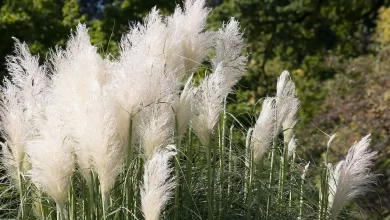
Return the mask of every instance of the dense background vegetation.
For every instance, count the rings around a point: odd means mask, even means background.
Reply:
[[[390,151],[390,68],[389,64],[390,32],[390,0],[373,0],[369,1],[351,0],[209,0],[209,6],[213,8],[208,24],[210,29],[218,27],[232,16],[240,21],[248,47],[246,51],[249,57],[248,74],[240,83],[229,107],[230,111],[236,114],[242,122],[253,119],[241,112],[255,112],[252,106],[259,98],[275,92],[275,78],[285,69],[289,70],[298,86],[298,94],[302,103],[298,133],[300,155],[315,163],[315,159],[323,156],[328,138],[323,132],[330,134],[338,131],[339,137],[331,151],[335,159],[342,157],[348,145],[368,133],[374,134],[372,147],[380,152],[377,161],[377,171],[382,174],[375,192],[358,204],[369,210],[379,218],[390,215],[390,159],[386,156]],[[148,0],[0,0],[0,73],[3,78],[6,74],[4,63],[6,55],[12,54],[13,36],[28,43],[33,54],[39,54],[43,60],[50,47],[58,44],[64,45],[71,29],[81,22],[86,22],[90,28],[93,43],[98,46],[102,55],[116,55],[118,42],[122,34],[132,22],[138,21],[155,5],[166,14],[171,13],[180,1]]]

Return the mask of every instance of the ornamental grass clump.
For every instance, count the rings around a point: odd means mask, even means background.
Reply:
[[[64,48],[57,47],[49,53],[45,62],[40,66],[38,57],[31,55],[26,44],[15,41],[15,54],[6,58],[10,78],[5,78],[1,87],[0,116],[0,130],[4,140],[2,144],[1,165],[7,174],[0,186],[7,185],[4,191],[0,187],[0,201],[10,201],[1,206],[0,218],[39,219],[217,219],[327,219],[345,215],[341,210],[348,202],[365,193],[376,180],[376,175],[369,170],[376,154],[368,150],[369,136],[352,146],[345,159],[334,168],[328,162],[328,156],[320,167],[311,166],[299,156],[301,147],[294,131],[298,118],[299,102],[291,76],[286,70],[278,77],[275,97],[264,97],[256,122],[252,124],[240,122],[227,108],[233,88],[245,74],[248,56],[243,52],[245,47],[238,20],[230,19],[217,31],[204,30],[209,11],[204,0],[186,0],[183,8],[177,7],[172,15],[164,16],[155,7],[142,22],[131,24],[128,32],[122,36],[118,56],[100,56],[96,47],[91,44],[86,24],[78,25]],[[329,154],[330,141],[325,154]]]

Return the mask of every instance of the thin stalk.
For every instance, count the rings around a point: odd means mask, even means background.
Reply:
[[[301,176],[301,183],[300,190],[300,194],[299,199],[300,197],[299,208],[299,215],[297,219],[299,220],[302,219],[303,203],[303,193],[304,189],[303,189],[306,173],[309,165],[306,165],[306,166]]]
[[[113,191],[113,196],[117,199],[112,201],[115,201],[115,206],[117,207],[121,207],[120,209],[116,211],[115,216],[114,214],[113,219],[125,219],[124,214],[124,210],[122,209],[123,205],[123,199],[125,196],[123,196],[123,194],[122,187],[120,187],[121,181],[124,179],[123,172],[122,172],[116,182]],[[121,197],[122,199],[120,199]]]
[[[232,170],[232,166],[234,162],[233,155],[233,148],[232,150],[233,142],[233,124],[230,128],[229,133],[229,151],[228,168],[228,172],[227,189],[227,195],[228,199],[226,201],[226,207],[229,208],[231,207],[230,193],[231,189],[231,176],[233,171]]]
[[[280,191],[280,198],[279,196],[280,203],[283,203],[284,191],[285,184],[286,180],[286,176],[288,167],[288,143],[284,143],[283,160],[282,165],[282,170],[281,174],[282,174],[281,178]]]
[[[268,219],[270,212],[272,198],[272,194],[271,190],[273,182],[274,176],[275,163],[276,145],[276,135],[274,135],[273,146],[272,145],[271,158],[271,162],[270,166],[271,166],[270,170],[270,174],[268,188],[269,192],[267,200],[267,206],[266,215],[266,219]]]
[[[255,215],[255,219],[261,219],[260,216],[260,209],[261,191],[261,177],[263,162],[263,158],[261,158],[257,165],[256,163],[257,172],[256,179],[257,179],[256,184],[257,192],[256,190],[257,198],[257,205]]]
[[[126,180],[124,186],[125,187],[124,192],[126,192],[126,197],[125,195],[127,205],[127,209],[131,211],[133,210],[133,204],[134,204],[133,200],[133,196],[134,192],[133,191],[132,176],[130,172],[131,170],[131,166],[133,158],[132,136],[133,123],[134,122],[131,118],[129,124],[128,137],[127,154],[125,172],[125,176]]]
[[[231,182],[232,165],[233,155],[232,157],[232,152],[233,134],[233,124],[230,128],[229,139],[229,151],[228,168],[228,172],[229,174],[227,178],[228,178],[227,183],[227,193],[228,197],[230,196]]]
[[[253,153],[251,153],[250,156],[249,161],[250,159],[249,166],[249,180],[248,185],[247,202],[247,207],[246,216],[247,220],[251,220],[251,216],[252,198],[252,185],[254,170],[253,165]]]
[[[212,154],[212,176],[211,180],[212,180],[211,187],[212,195],[211,199],[213,206],[213,210],[215,207],[214,203],[215,199],[215,189],[216,171],[216,167],[217,163],[216,160],[217,156],[217,152],[218,150],[216,145],[214,144],[210,145],[213,146],[213,150],[211,156]]]
[[[193,164],[192,163],[193,159],[192,138],[193,137],[192,135],[191,128],[189,128],[188,133],[188,141],[186,155],[186,183],[187,187],[186,196],[186,201],[187,207],[190,207],[191,200],[192,184],[192,168]],[[186,209],[186,219],[189,219],[189,211],[190,210]]]
[[[320,204],[319,219],[323,219],[327,218],[328,213],[328,198],[329,188],[328,181],[329,175],[327,167],[326,167],[328,159],[328,155],[329,147],[331,140],[328,143],[328,145],[325,158],[325,165],[322,165],[321,168],[321,173],[320,178],[321,176]]]
[[[49,215],[52,220],[57,220],[60,218],[57,218],[56,204],[55,202],[48,199],[47,201],[49,209],[50,210]],[[50,208],[53,210],[52,212],[50,209]]]
[[[97,219],[102,219],[102,213],[100,205],[101,204],[100,197],[100,183],[98,179],[98,175],[94,176],[95,185],[94,190],[94,194],[95,206]]]
[[[219,153],[220,171],[219,169],[220,175],[220,192],[219,213],[219,217],[220,219],[224,219],[224,211],[223,202],[225,198],[224,197],[224,182],[225,184],[224,175],[224,165],[225,157],[224,159],[225,145],[225,136],[226,130],[225,132],[226,122],[226,115],[225,110],[224,111],[220,121],[219,132]],[[225,108],[226,110],[226,99],[225,101],[225,105],[224,110]]]
[[[252,186],[252,178],[253,174],[252,167],[252,162],[253,160],[251,151],[250,146],[251,134],[253,130],[254,129],[250,128],[247,133],[246,139],[245,150],[245,168],[249,168],[247,169],[245,169],[245,173],[246,177],[245,176],[246,181],[248,178],[249,180],[250,181],[244,184],[246,196],[247,210],[247,216],[246,214],[247,219],[250,219],[250,213]]]
[[[42,219],[46,219],[48,214],[48,206],[44,204],[45,202],[45,200],[43,198],[43,194],[39,189],[38,193],[39,197],[39,202],[41,207],[41,211]]]
[[[81,194],[83,210],[83,219],[85,220],[89,219],[89,214],[88,197],[86,187],[86,180],[83,178],[82,177],[81,184]]]
[[[293,178],[291,174],[290,179],[290,183],[288,191],[289,189],[289,210],[291,210],[292,206],[292,192]],[[295,162],[294,160],[294,156],[292,156],[291,162],[291,166],[289,167],[289,171],[292,175],[293,172],[293,168],[295,167],[293,167]]]
[[[330,145],[332,141],[335,136],[334,134],[332,137],[331,135],[329,142],[328,140],[328,144],[325,159],[325,175],[324,186],[325,190],[324,191],[323,198],[327,198],[322,200],[324,201],[324,214],[325,220],[328,216],[328,204],[329,186],[328,181],[329,183],[329,174],[327,166],[328,164],[328,158]]]
[[[250,147],[250,143],[251,133],[253,130],[252,128],[249,128],[246,136],[245,149],[245,156],[244,165],[245,169],[244,174],[244,179],[247,180],[249,179],[250,173],[249,174],[250,170],[249,168],[250,166],[250,150],[251,152],[249,145]],[[248,183],[246,182],[244,182],[244,186],[245,200],[247,199],[248,191]]]
[[[18,183],[20,199],[19,213],[20,219],[24,220],[25,218],[26,220],[26,209],[24,201],[25,199],[24,193],[25,193],[24,187],[23,176],[22,171],[18,170]]]
[[[126,163],[126,167],[129,168],[131,164],[133,157],[132,139],[132,126],[133,122],[131,118],[129,124],[128,137],[127,154]]]
[[[281,157],[279,163],[279,173],[278,171],[279,176],[278,181],[279,179],[278,186],[277,197],[277,201],[279,205],[283,205],[281,203],[281,191],[280,191],[282,183],[282,179],[283,173],[282,175],[283,169],[283,165],[284,167],[283,163],[284,163],[283,157]]]
[[[321,164],[320,175],[320,185],[319,194],[318,209],[318,219],[320,220],[322,216],[322,199],[323,183],[323,168]]]
[[[143,215],[141,211],[142,210],[137,207],[141,204],[141,200],[140,185],[141,181],[143,172],[143,166],[144,162],[142,157],[139,157],[138,160],[138,165],[137,180],[135,184],[136,189],[136,195],[137,195],[134,206],[135,214],[137,219],[142,219]]]
[[[92,170],[91,172],[90,170],[91,187],[90,185],[89,192],[89,203],[88,201],[90,215],[90,219],[96,219],[95,206],[94,191],[95,183]]]
[[[61,206],[57,204],[56,206],[57,210],[57,219],[60,220],[64,220],[64,215],[62,206]]]
[[[105,220],[106,218],[109,205],[109,191],[107,192],[103,192],[102,190],[101,194],[102,198],[102,204],[103,210],[102,208],[103,214],[103,219]]]
[[[73,175],[71,175],[70,177],[70,181],[69,198],[69,219],[71,219],[71,220],[76,218],[76,206],[75,189],[75,179]]]
[[[269,192],[267,200],[267,206],[266,215],[266,219],[270,218],[269,217],[271,205],[272,197],[271,187],[272,187],[274,177],[275,161],[276,148],[277,142],[276,144],[277,138],[277,129],[277,112],[275,112],[275,116],[274,120],[275,124],[273,137],[272,146],[270,168],[270,174],[268,188]]]
[[[180,165],[181,151],[180,147],[181,143],[181,138],[179,137],[178,128],[178,122],[176,114],[175,116],[175,125],[176,143],[177,153],[175,163],[175,178],[176,182],[175,191],[175,198],[174,215],[174,219],[177,220],[179,219],[180,214],[179,209],[180,211],[180,204],[179,200],[180,192]]]
[[[209,143],[206,147],[205,145],[207,164],[207,171],[208,175],[207,178],[208,190],[207,194],[208,208],[208,220],[212,220],[213,218],[213,199],[212,180],[213,178],[212,173],[213,175],[211,156],[211,133],[209,139]]]
[[[328,210],[328,197],[329,187],[328,182],[329,174],[327,169],[325,166],[325,171],[324,178],[325,176],[323,183],[324,181],[324,188],[322,198],[323,198],[322,202],[323,210],[323,216],[325,220],[327,218]]]

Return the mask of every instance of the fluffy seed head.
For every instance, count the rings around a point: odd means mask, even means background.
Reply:
[[[149,159],[145,162],[144,168],[143,185],[141,191],[141,206],[143,214],[146,220],[158,220],[161,212],[165,206],[172,194],[172,190],[175,186],[173,179],[174,178],[169,176],[172,172],[172,168],[170,166],[169,160],[176,155],[176,151],[175,146],[169,145],[167,148],[157,149]]]
[[[175,115],[177,122],[177,126],[178,136],[180,139],[185,132],[191,120],[193,111],[192,108],[194,100],[194,86],[192,81],[193,77],[193,75],[191,75],[184,87],[182,92],[181,92],[180,96],[175,103],[173,107],[175,114]]]
[[[163,103],[156,103],[144,109],[140,115],[140,119],[139,125],[137,129],[137,133],[142,152],[144,153],[147,158],[150,158],[156,149],[169,143],[171,137],[173,133],[174,124],[173,113],[170,107]]]
[[[40,66],[38,56],[32,56],[26,43],[21,43],[16,38],[14,55],[8,56],[6,66],[11,78],[10,80],[6,78],[0,90],[2,96],[0,103],[0,119],[1,117],[0,131],[5,140],[3,151],[4,157],[3,161],[11,177],[15,177],[17,172],[22,173],[26,171],[25,154],[25,146],[26,142],[36,135],[35,120],[41,118],[49,79],[47,78],[45,66]]]
[[[80,139],[78,144],[83,145],[86,150],[89,150],[88,154],[90,158],[93,171],[98,175],[102,194],[107,194],[114,183],[122,160],[123,149],[120,145],[120,142],[116,134],[116,128],[115,119],[113,113],[113,107],[107,97],[102,94],[96,94],[87,104],[83,122],[84,128],[80,132],[84,138]]]
[[[51,104],[60,109],[59,116],[69,131],[69,139],[73,139],[77,143],[74,151],[77,157],[77,162],[81,173],[89,184],[90,179],[90,172],[92,167],[91,160],[91,150],[88,145],[85,145],[85,138],[88,137],[85,127],[87,123],[88,117],[92,117],[87,108],[94,94],[99,93],[108,82],[108,77],[105,63],[97,52],[97,48],[91,45],[88,30],[84,24],[79,24],[67,43],[65,50],[58,49],[51,54],[51,69],[53,73],[52,79],[53,83],[51,87]],[[98,105],[96,109],[101,108]]]
[[[295,85],[292,81],[287,71],[283,71],[279,78],[278,77],[277,88],[276,104],[277,108],[277,131],[279,132],[282,127],[285,134],[285,140],[287,144],[292,136],[292,129],[297,122],[296,118],[296,114],[299,106],[299,100],[296,98]]]
[[[292,137],[289,142],[288,145],[288,157],[294,156],[292,157],[294,157],[297,145],[296,143],[296,139],[293,137]]]
[[[47,119],[39,123],[39,131],[40,135],[27,143],[26,151],[29,156],[29,161],[32,167],[28,173],[31,177],[32,182],[40,189],[52,197],[59,207],[63,208],[67,197],[67,191],[69,187],[69,183],[70,177],[74,169],[73,146],[73,141],[69,140],[68,137],[69,132],[63,124],[55,107],[54,108],[48,107],[46,114]]]
[[[212,48],[213,44],[214,32],[204,32],[207,16],[210,10],[205,7],[205,0],[187,0],[184,4],[184,11],[179,7],[176,8],[174,14],[167,18],[167,26],[169,31],[164,52],[166,57],[168,70],[178,69],[178,67],[183,68],[184,75],[188,75],[196,71],[196,69]]]
[[[256,122],[253,132],[252,139],[252,144],[251,144],[253,151],[254,161],[258,163],[268,149],[272,141],[274,135],[275,123],[275,98],[266,98],[263,103],[261,111],[259,117]]]
[[[210,135],[212,134],[214,127],[218,120],[219,115],[223,108],[223,99],[227,96],[231,89],[231,83],[227,83],[223,75],[223,68],[220,64],[215,71],[215,72],[207,76],[201,84],[196,90],[194,111],[195,115],[191,122],[192,122],[192,126],[197,134],[203,145],[208,146],[210,139]]]
[[[367,135],[358,142],[353,145],[349,150],[346,158],[338,163],[335,169],[330,168],[329,177],[330,194],[328,198],[332,219],[336,219],[345,204],[355,198],[363,195],[369,190],[371,185],[375,183],[377,175],[370,172],[370,168],[373,164],[373,161],[377,152],[371,152],[368,147],[371,140],[369,135]]]
[[[215,69],[222,63],[227,81],[231,81],[235,82],[242,77],[245,72],[247,58],[241,55],[244,45],[243,41],[242,34],[239,29],[239,23],[235,20],[232,17],[229,22],[222,28],[218,31],[216,35],[215,46],[215,56],[212,60],[213,69]]]

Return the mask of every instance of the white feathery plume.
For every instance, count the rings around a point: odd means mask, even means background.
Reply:
[[[158,220],[161,212],[165,206],[172,194],[172,190],[175,186],[174,178],[169,176],[172,172],[172,168],[170,166],[169,160],[176,155],[176,147],[170,144],[167,148],[157,149],[149,159],[145,162],[144,168],[143,185],[141,189],[141,206],[143,214],[146,220]]]
[[[14,86],[10,81],[6,80],[4,82],[4,87],[1,88],[2,97],[1,104],[1,135],[5,138],[5,142],[2,147],[4,156],[2,159],[4,164],[6,164],[7,171],[11,177],[15,177],[16,181],[18,174],[23,173],[23,169],[25,158],[25,151],[24,147],[26,139],[26,133],[28,132],[28,128],[25,126],[29,124],[25,120],[23,106],[19,96],[20,94],[16,86]]]
[[[172,109],[164,103],[157,103],[152,105],[145,108],[140,116],[138,130],[137,128],[137,133],[141,147],[142,147],[141,151],[145,154],[146,158],[150,158],[155,150],[165,145],[170,142],[170,139],[173,133],[173,120]]]
[[[176,101],[173,107],[175,114],[177,122],[177,127],[178,137],[181,138],[184,133],[185,133],[188,126],[192,117],[192,107],[194,100],[194,91],[195,89],[192,81],[193,77],[193,75],[191,75],[184,87],[181,93],[179,98]]]
[[[130,121],[146,106],[156,103],[165,103],[165,105],[172,103],[180,85],[177,80],[176,71],[167,71],[166,66],[166,59],[164,55],[164,48],[166,44],[166,37],[168,30],[158,10],[154,9],[146,18],[143,25],[139,23],[132,26],[129,33],[122,37],[120,55],[118,60],[111,65],[112,81],[109,86],[110,93],[115,94],[113,97],[118,107],[117,120],[118,130],[121,138],[127,143],[128,133]]]
[[[0,155],[2,158],[1,157],[1,162],[7,174],[10,178],[11,181],[18,181],[18,165],[16,162],[16,161],[13,156],[12,152],[7,143],[8,142],[0,142],[0,145],[2,149],[2,151]],[[17,185],[17,182],[15,182],[16,184],[14,185]]]
[[[194,112],[195,114],[191,122],[195,132],[196,132],[203,145],[207,146],[209,145],[210,137],[213,131],[214,127],[218,120],[220,112],[223,110],[223,101],[230,91],[232,86],[233,86],[232,82],[226,82],[223,73],[223,68],[220,64],[215,71],[215,72],[205,77],[200,86],[196,88],[195,101]]]
[[[64,126],[67,126],[70,132],[70,138],[77,142],[75,146],[75,153],[77,157],[77,162],[80,168],[80,172],[86,180],[88,184],[90,183],[91,157],[91,151],[88,146],[84,144],[83,140],[85,137],[84,121],[86,116],[86,107],[91,98],[92,94],[97,93],[107,84],[108,80],[107,72],[104,61],[97,52],[97,48],[91,45],[88,30],[84,24],[79,24],[76,29],[75,33],[71,36],[64,51],[57,49],[56,53],[52,54],[51,63],[52,61],[53,81],[52,89],[53,101],[53,105],[57,105],[61,109],[60,116],[64,123]]]
[[[328,203],[330,209],[334,201],[334,196],[337,189],[337,185],[340,173],[340,169],[344,163],[344,161],[340,161],[335,168],[331,163],[327,163],[326,165],[328,173],[328,185],[329,189],[328,198]]]
[[[120,167],[123,157],[123,149],[120,145],[120,142],[116,133],[116,127],[113,108],[107,97],[100,93],[96,93],[87,104],[85,113],[83,120],[84,129],[80,131],[83,138],[79,140],[79,144],[88,149],[93,170],[98,176],[102,198],[106,209],[108,207],[109,191],[114,183]]]
[[[146,106],[152,105],[154,103],[164,103],[175,107],[176,103],[188,100],[190,92],[186,90],[181,98],[179,98],[179,91],[182,83],[183,71],[193,71],[204,58],[212,47],[213,40],[210,34],[204,31],[206,19],[209,10],[204,8],[205,0],[185,1],[185,9],[181,10],[178,6],[173,15],[164,19],[160,14],[158,10],[153,9],[144,21],[144,25],[139,23],[132,26],[129,33],[122,38],[120,56],[117,62],[112,65],[112,72],[114,72],[111,87],[112,94],[119,94],[114,97],[120,109],[118,116],[118,127],[122,137],[127,137],[128,133],[129,120],[131,119]],[[153,124],[153,122],[147,122],[143,118],[143,125],[134,126],[138,128],[144,128],[140,133],[144,133],[146,124]],[[183,126],[188,120],[187,116],[183,121]],[[156,118],[153,115],[150,119]],[[188,110],[188,106],[184,109]]]
[[[286,71],[283,71],[278,79],[277,86],[277,97],[295,97],[296,95],[295,88],[295,84],[292,82],[288,71],[284,70]]]
[[[214,32],[204,32],[207,16],[210,10],[205,7],[205,0],[186,0],[184,4],[184,12],[180,7],[176,7],[174,14],[167,18],[167,26],[170,31],[167,37],[166,45],[164,49],[166,56],[168,70],[172,70],[180,66],[184,66],[184,73],[188,75],[196,71],[196,69],[212,48],[213,44],[213,40]]]
[[[168,144],[173,134],[174,128],[174,112],[171,106],[173,106],[176,95],[176,86],[173,74],[164,73],[163,66],[162,64],[158,70],[159,63],[156,63],[156,66],[152,67],[155,69],[153,75],[155,75],[146,79],[146,86],[149,89],[143,93],[145,97],[145,103],[150,103],[145,106],[135,120],[137,126],[136,135],[137,133],[143,151],[147,157],[151,156],[155,148],[161,146]]]
[[[302,179],[304,179],[308,171],[308,170],[310,163],[309,161],[305,166],[301,176]]]
[[[292,137],[289,142],[288,145],[287,150],[288,148],[288,157],[294,156],[292,157],[295,158],[294,154],[295,156],[296,146],[297,148],[296,139],[293,137]]]
[[[331,135],[327,143],[327,151],[329,151],[329,149],[332,143],[337,136],[337,133],[336,133],[332,135]]]
[[[274,135],[275,125],[275,98],[266,98],[263,103],[263,105],[259,117],[256,122],[256,124],[253,130],[252,140],[253,158],[254,162],[259,162],[260,160],[268,149],[272,141]]]
[[[27,143],[26,150],[32,167],[30,171],[28,172],[31,177],[33,183],[40,189],[45,192],[53,198],[57,205],[59,214],[62,213],[67,196],[69,185],[70,176],[74,169],[73,146],[73,141],[69,140],[68,137],[69,131],[61,120],[57,106],[48,106],[46,110],[46,119],[38,123],[39,135]]]
[[[290,103],[290,111],[287,115],[285,119],[282,124],[283,131],[284,137],[284,142],[288,144],[293,136],[293,129],[297,122],[298,122],[297,117],[296,115],[299,107],[299,101],[297,98],[293,98],[289,101]]]
[[[147,157],[150,157],[156,148],[167,144],[173,133],[174,123],[174,118],[171,106],[174,102],[179,88],[176,77],[175,72],[166,72],[164,59],[155,51],[154,52],[151,48],[149,54],[144,55],[144,60],[140,62],[133,73],[135,77],[139,76],[142,81],[134,82],[142,86],[137,93],[143,99],[135,99],[138,103],[132,103],[139,107],[137,112],[128,112],[133,110],[125,111],[125,121],[129,121],[131,117],[134,119],[134,128],[143,151]],[[149,35],[156,34],[155,30],[148,30],[151,28],[161,28],[162,23],[158,13],[152,11],[145,26],[145,38],[149,38]],[[133,47],[146,47],[145,51],[149,44],[155,43],[147,41]],[[155,50],[159,50],[156,46]],[[138,113],[137,117],[134,116]],[[122,125],[124,128],[126,125]]]
[[[371,152],[368,148],[371,140],[369,135],[367,135],[349,149],[346,158],[338,163],[335,169],[330,168],[329,182],[330,192],[328,199],[332,219],[336,219],[344,205],[355,198],[363,195],[370,190],[371,185],[376,183],[376,179],[377,175],[370,172],[370,168],[373,164],[373,161],[377,152]]]
[[[275,126],[275,98],[266,98],[263,103],[261,112],[257,120],[254,128],[252,137],[251,141],[251,145],[253,150],[253,158],[256,163],[260,161],[264,154],[268,149],[273,139]]]
[[[245,70],[246,58],[241,56],[242,44],[243,41],[242,36],[239,31],[238,23],[232,19],[227,25],[218,32],[218,36],[216,39],[216,56],[213,60],[213,73],[205,77],[205,78],[197,89],[196,91],[194,111],[195,111],[195,115],[192,121],[193,128],[204,145],[209,145],[210,134],[213,132],[213,129],[218,120],[219,115],[223,108],[223,102],[225,98],[229,93],[233,87],[243,75]]]
[[[22,43],[15,39],[15,55],[6,57],[6,67],[12,79],[4,78],[4,85],[0,89],[2,96],[0,104],[0,114],[1,122],[0,131],[6,142],[3,146],[4,155],[3,160],[8,172],[13,178],[17,177],[17,173],[21,173],[25,172],[27,168],[25,162],[25,152],[24,147],[27,141],[36,135],[35,120],[41,118],[49,79],[46,75],[46,67],[39,65],[39,57],[31,55],[26,43]]]
[[[276,104],[277,108],[277,134],[280,130],[282,126],[285,131],[285,140],[287,144],[292,135],[292,129],[296,122],[296,114],[299,105],[299,101],[296,97],[295,84],[292,82],[288,71],[283,71],[279,78],[278,77],[277,88]]]
[[[48,84],[49,79],[46,75],[46,66],[39,66],[39,56],[33,56],[31,55],[27,44],[19,42],[15,37],[15,56],[7,56],[7,69],[11,77],[12,83],[20,90],[20,94],[25,106],[26,106],[25,112],[26,116],[30,119],[37,114],[42,111],[42,107]]]
[[[216,69],[221,62],[224,68],[225,75],[228,79],[226,80],[236,82],[242,77],[245,72],[246,67],[247,59],[246,57],[241,55],[244,45],[243,41],[242,34],[239,29],[239,23],[232,17],[229,22],[222,28],[218,31],[216,35],[215,46],[215,56],[212,60],[213,69]]]
[[[52,63],[53,78],[52,92],[54,97],[56,97],[56,103],[62,107],[63,107],[62,116],[64,120],[71,120],[72,114],[70,114],[82,107],[90,99],[91,92],[99,90],[104,85],[99,83],[106,83],[105,79],[107,72],[105,68],[105,64],[100,56],[97,52],[97,48],[91,45],[88,30],[85,25],[79,24],[76,29],[75,33],[71,36],[64,51],[57,49],[56,53],[52,53],[51,61]]]

